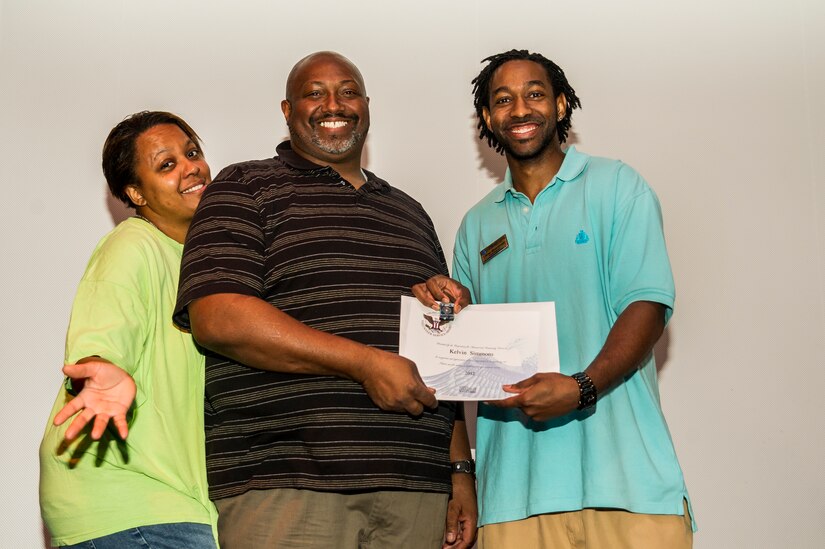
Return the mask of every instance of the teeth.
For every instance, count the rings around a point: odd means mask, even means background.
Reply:
[[[182,190],[182,194],[186,194],[194,192],[199,190],[204,187],[204,184],[199,184],[194,186],[183,191]]]
[[[325,128],[340,128],[345,126],[349,123],[346,121],[325,121],[320,123],[321,126]]]
[[[514,128],[513,127],[510,132],[519,134],[526,133],[533,130],[536,126],[534,125],[531,125],[527,126],[521,126]]]

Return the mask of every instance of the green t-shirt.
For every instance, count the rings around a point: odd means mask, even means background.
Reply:
[[[204,382],[204,359],[194,345],[191,335],[176,328],[171,321],[177,290],[182,246],[143,220],[132,218],[120,224],[100,241],[91,258],[76,295],[67,336],[65,361],[71,363],[88,356],[99,356],[125,369],[136,380],[137,392],[126,441],[121,441],[110,427],[99,441],[92,441],[87,430],[67,447],[62,447],[64,434],[71,420],[56,428],[52,423],[55,414],[73,397],[62,387],[53,408],[40,449],[40,500],[42,515],[55,544],[72,544],[142,525],[189,522],[215,525],[217,516],[208,496],[205,468],[203,414]]]

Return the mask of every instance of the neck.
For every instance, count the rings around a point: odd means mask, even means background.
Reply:
[[[294,152],[315,164],[332,168],[344,179],[357,189],[367,182],[361,168],[361,150],[360,145],[357,149],[346,152],[346,158],[339,159],[333,159],[316,156],[301,148],[294,139],[290,141]]]
[[[550,148],[544,153],[533,158],[525,159],[516,158],[507,153],[506,156],[514,188],[528,197],[532,203],[536,197],[548,184],[559,171],[565,156],[560,147]]]
[[[136,216],[142,219],[155,227],[165,235],[179,243],[183,244],[185,239],[189,224],[181,225],[159,217],[155,215],[151,211],[144,207],[140,207],[136,209]]]

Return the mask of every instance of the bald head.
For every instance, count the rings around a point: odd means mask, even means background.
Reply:
[[[297,62],[290,71],[286,83],[285,97],[287,101],[293,101],[301,87],[306,83],[306,76],[314,72],[319,65],[336,66],[344,69],[351,74],[362,91],[366,95],[366,91],[363,78],[358,68],[348,59],[339,53],[331,51],[320,51],[308,55]]]
[[[293,150],[316,164],[332,166],[344,171],[351,170],[360,180],[360,156],[370,124],[369,111],[369,99],[366,95],[362,75],[354,64],[338,53],[325,51],[312,54],[300,60],[293,68],[288,77],[286,87],[286,98],[280,104],[288,126]]]

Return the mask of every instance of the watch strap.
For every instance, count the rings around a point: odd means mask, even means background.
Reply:
[[[587,410],[595,406],[597,399],[597,391],[590,377],[584,372],[578,372],[571,376],[577,383],[579,387],[579,393],[578,410]]]
[[[475,474],[475,463],[473,459],[469,459],[465,460],[462,460],[451,462],[451,469],[452,473],[461,473],[473,475]]]

